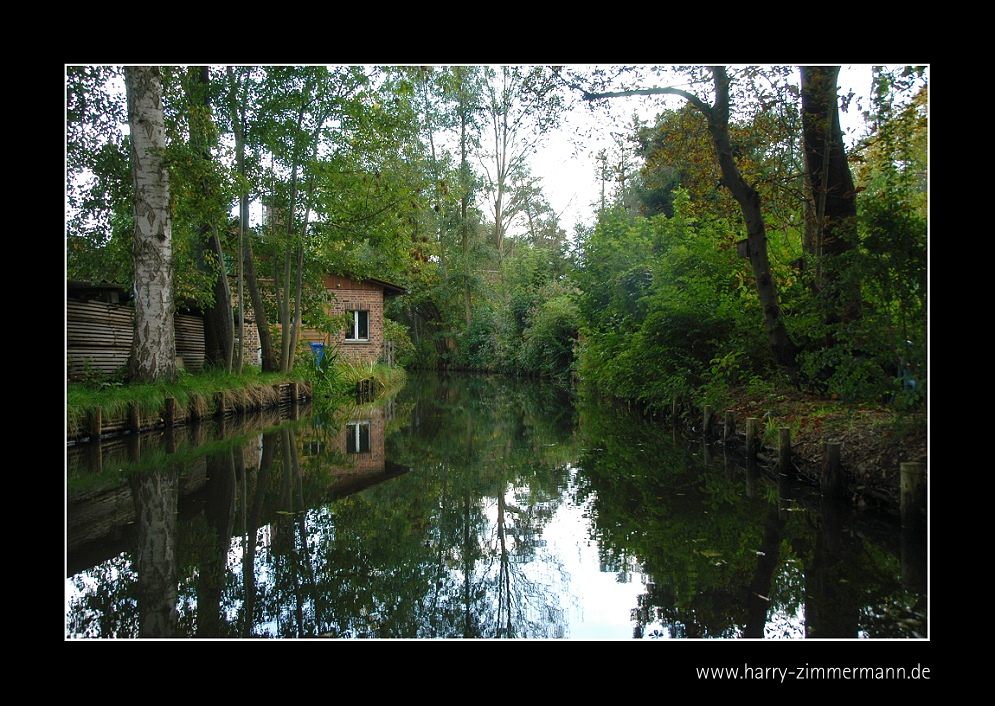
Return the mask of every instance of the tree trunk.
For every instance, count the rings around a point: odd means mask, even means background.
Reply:
[[[811,191],[816,208],[816,250],[822,273],[822,285],[826,292],[826,320],[830,323],[853,320],[861,316],[860,281],[847,281],[836,258],[857,248],[856,194],[846,155],[838,113],[837,82],[839,66],[802,66],[801,71],[804,148]]]
[[[259,286],[254,264],[254,259],[251,238],[246,238],[244,242],[244,257],[245,283],[248,288],[259,339],[261,354],[261,372],[279,372],[279,363],[270,333],[263,300]]]
[[[231,304],[231,293],[224,261],[224,256],[218,233],[218,224],[213,216],[209,216],[202,225],[199,233],[201,240],[197,243],[198,257],[198,266],[213,278],[213,303],[204,310],[205,367],[231,370],[234,342],[234,329]],[[203,110],[203,118],[198,110],[190,119],[190,136],[191,146],[208,163],[212,158],[203,120],[210,119],[210,105],[208,97],[210,79],[209,66],[191,68],[192,77],[188,87],[190,104]],[[205,245],[213,252],[217,263],[217,271],[210,271],[210,266],[202,255]],[[210,185],[204,180],[202,198],[209,200],[215,196]]]
[[[178,620],[177,562],[179,473],[172,466],[134,475],[129,479],[135,505],[138,539],[134,563],[137,576],[137,592],[139,612],[139,637],[158,638],[175,637]]]
[[[724,182],[740,205],[747,228],[749,257],[764,318],[764,322],[769,344],[776,361],[785,369],[793,380],[799,380],[799,370],[796,358],[799,349],[789,337],[782,320],[778,291],[771,271],[767,247],[766,228],[759,195],[756,190],[745,181],[735,162],[728,131],[729,99],[728,91],[729,80],[724,67],[714,67],[713,72],[716,95],[716,102],[713,108],[705,111],[709,130],[718,156]]]
[[[243,284],[247,288],[259,339],[262,372],[275,372],[279,370],[277,358],[273,346],[264,305],[255,270],[251,239],[248,235],[249,227],[248,195],[243,192],[240,196],[240,218],[239,235],[242,276],[239,283],[240,338],[239,365],[240,371],[244,355],[245,309],[242,288]],[[226,67],[229,83],[229,96],[228,107],[236,144],[236,154],[239,176],[245,177],[246,120],[243,103],[238,100],[238,86],[236,77],[231,67]]]
[[[634,95],[676,95],[685,99],[704,115],[722,173],[722,180],[739,204],[747,227],[749,257],[762,310],[768,342],[775,360],[798,385],[801,379],[797,356],[801,349],[790,339],[782,319],[778,291],[771,271],[767,248],[766,227],[758,192],[746,182],[735,161],[729,134],[729,80],[725,67],[717,66],[712,69],[716,97],[714,106],[710,106],[698,97],[682,89],[674,88],[637,89],[611,93],[591,93],[583,90],[585,100]]]
[[[133,243],[134,279],[134,336],[129,365],[130,379],[140,382],[171,381],[176,378],[172,247],[168,172],[163,161],[165,145],[160,71],[158,67],[137,66],[124,68],[131,138],[131,168],[134,188],[135,210]]]
[[[468,161],[468,139],[469,107],[461,102],[460,109],[460,146],[461,150],[460,179],[461,198],[460,205],[460,227],[463,261],[464,299],[466,323],[468,328],[472,320],[471,282],[469,260],[469,230],[468,226],[469,206],[471,195],[471,179]]]

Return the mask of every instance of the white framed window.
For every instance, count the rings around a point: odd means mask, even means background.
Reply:
[[[346,340],[364,341],[369,340],[369,312],[365,310],[352,310],[345,313],[351,317],[351,322],[346,331]]]
[[[370,423],[366,421],[350,423],[346,424],[346,450],[348,454],[366,453],[370,453]]]

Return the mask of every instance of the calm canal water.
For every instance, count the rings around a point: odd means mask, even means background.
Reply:
[[[330,412],[305,411],[300,420],[260,417],[177,430],[169,440],[158,434],[69,449],[67,456],[66,638],[552,638],[609,640],[641,638],[927,638],[925,549],[902,542],[898,526],[821,503],[816,494],[752,476],[718,449],[676,436],[670,429],[591,401],[578,401],[556,386],[485,376],[439,376],[415,372],[393,400]]]

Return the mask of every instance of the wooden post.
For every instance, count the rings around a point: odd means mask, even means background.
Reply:
[[[138,433],[141,429],[141,419],[137,403],[131,402],[128,407],[128,428],[134,433]]]
[[[87,417],[87,428],[91,441],[99,441],[102,433],[102,424],[101,420],[102,414],[102,408],[98,406],[92,410]]]
[[[928,571],[928,546],[926,540],[927,514],[926,485],[926,476],[924,463],[900,463],[901,477],[901,563],[902,586],[908,590],[925,593],[927,587]]]
[[[290,405],[291,405],[290,416],[292,420],[298,420],[300,416],[299,397],[299,384],[296,382],[289,383]]]
[[[710,433],[714,416],[714,407],[711,405],[704,405],[703,433],[707,435]]]
[[[924,537],[926,524],[926,476],[924,464],[914,462],[900,463],[901,479],[901,521],[903,530],[908,529],[913,536],[921,533]]]
[[[733,438],[735,431],[735,424],[733,412],[730,410],[726,410],[725,413],[724,432],[723,437],[724,441],[728,441]]]
[[[841,442],[825,442],[823,448],[823,463],[821,481],[821,490],[824,497],[836,498],[842,495],[841,452]]]
[[[759,422],[759,418],[746,418],[746,457],[748,462],[755,463],[757,455],[759,440],[758,434]]]
[[[778,464],[778,472],[783,475],[786,475],[791,462],[791,448],[790,429],[782,426],[779,431]]]
[[[163,420],[166,428],[171,429],[175,423],[175,406],[176,402],[175,398],[167,397],[164,402],[163,415]]]
[[[217,417],[225,417],[226,397],[226,393],[223,391],[218,391],[215,396],[216,406],[215,413]]]
[[[746,488],[747,496],[751,498],[755,497],[756,493],[756,481],[758,476],[757,461],[757,429],[759,421],[758,418],[747,418],[745,431],[746,437],[745,447],[746,483]]]
[[[173,454],[176,450],[176,438],[175,440],[176,433],[173,426],[169,424],[164,431],[162,443],[164,449],[167,454]]]

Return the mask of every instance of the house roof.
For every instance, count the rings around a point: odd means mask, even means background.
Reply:
[[[363,281],[371,282],[380,286],[384,289],[384,297],[390,297],[402,295],[409,293],[406,289],[398,285],[383,280],[372,278],[367,278]]]
[[[393,297],[409,293],[406,289],[388,281],[369,277],[359,278],[346,274],[340,274],[329,272],[322,277],[326,288],[336,291],[343,288],[347,289],[354,286],[363,289],[380,289],[385,297]]]

